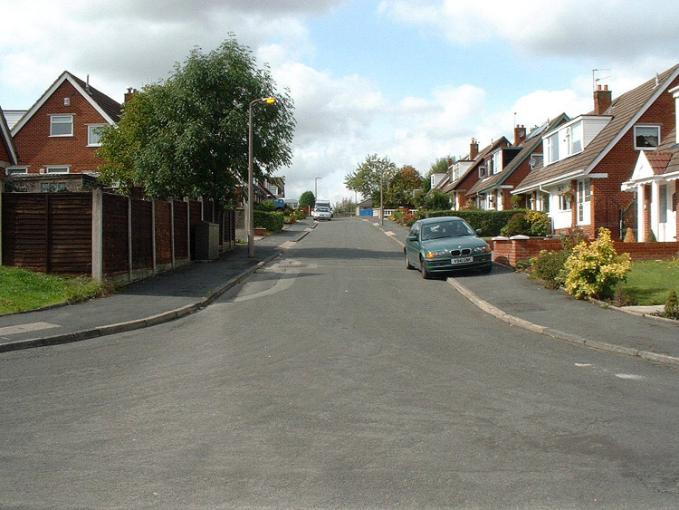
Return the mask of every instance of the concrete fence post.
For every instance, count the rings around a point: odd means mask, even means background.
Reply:
[[[171,245],[171,262],[173,271],[176,267],[175,248],[175,232],[174,227],[175,223],[174,218],[174,200],[172,197],[170,200],[170,215]]]
[[[190,248],[191,244],[190,235],[190,231],[191,209],[191,202],[189,198],[185,198],[186,206],[186,214],[187,230],[186,234],[187,236],[187,259],[190,260],[191,258]]]
[[[133,251],[132,248],[132,198],[128,196],[128,280],[132,282]]]
[[[152,269],[154,276],[157,272],[156,244],[156,220],[155,207],[156,203],[155,199],[152,199],[151,202],[152,207],[151,212],[151,220],[152,236],[151,234],[152,242]]]
[[[91,275],[94,280],[99,281],[103,281],[104,276],[103,257],[103,191],[99,188],[92,190],[92,201],[91,240],[92,244],[91,251]]]

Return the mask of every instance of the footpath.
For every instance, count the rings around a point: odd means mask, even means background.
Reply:
[[[315,225],[312,220],[308,219],[289,226],[281,232],[256,240],[256,258],[247,258],[247,246],[238,245],[232,250],[225,253],[216,261],[186,265],[172,272],[162,273],[154,277],[128,285],[109,297],[94,299],[83,303],[24,313],[0,316],[0,352],[72,342],[146,327],[186,316],[206,306],[230,288],[238,284],[255,271],[280,254],[281,250],[302,239]]]
[[[532,280],[526,275],[496,264],[490,274],[484,275],[472,272],[459,272],[447,280],[455,289],[481,309],[513,326],[522,328],[561,340],[599,350],[640,357],[654,362],[679,366],[679,323],[626,313],[616,309],[603,307],[595,303],[573,299],[562,291],[545,289],[539,281]],[[398,243],[403,243],[409,229],[385,219],[383,231]],[[498,336],[503,335],[499,329]]]

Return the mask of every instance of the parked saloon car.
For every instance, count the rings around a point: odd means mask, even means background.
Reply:
[[[487,243],[478,237],[477,233],[461,218],[451,216],[423,219],[414,223],[406,240],[404,249],[407,269],[419,268],[424,279],[436,274],[465,269],[478,269],[484,272],[490,272],[492,268],[491,255],[491,249]]]
[[[322,207],[317,207],[312,210],[312,218],[319,220],[332,220],[332,212],[330,208],[321,206]]]

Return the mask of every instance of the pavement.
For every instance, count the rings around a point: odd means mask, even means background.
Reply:
[[[208,304],[221,293],[238,282],[305,235],[314,225],[313,220],[308,219],[293,225],[287,225],[283,231],[266,237],[260,237],[256,244],[256,259],[247,258],[247,246],[238,245],[232,250],[224,253],[218,260],[204,263],[198,262],[129,285],[120,289],[113,295],[81,303],[32,312],[0,316],[0,352],[81,340],[123,331],[141,328],[190,314]]]
[[[449,281],[459,291],[484,310],[516,326],[545,334],[554,338],[580,344],[602,350],[641,357],[654,362],[679,365],[679,322],[660,320],[639,315],[656,311],[658,307],[632,307],[629,311],[638,312],[635,316],[614,307],[607,307],[600,304],[574,299],[561,290],[546,290],[540,281],[530,279],[527,275],[496,264],[491,274],[485,275],[468,272],[453,274]],[[408,229],[396,223],[385,220],[384,231],[402,243],[405,239]]]
[[[85,508],[110,509],[292,508],[347,509],[409,508],[610,509],[679,508],[679,380],[676,369],[582,348],[515,327],[486,314],[442,280],[422,280],[417,272],[405,270],[399,247],[370,224],[340,218],[321,225],[271,263],[197,313],[164,324],[87,341],[0,354],[0,508],[62,509]]]

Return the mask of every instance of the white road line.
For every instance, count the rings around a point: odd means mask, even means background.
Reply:
[[[23,333],[38,331],[48,329],[57,328],[61,327],[60,325],[44,322],[36,322],[34,323],[30,323],[4,327],[0,328],[0,335],[13,335]]]
[[[646,377],[640,375],[619,373],[620,374],[615,374],[615,376],[621,379],[628,380],[642,380]]]

